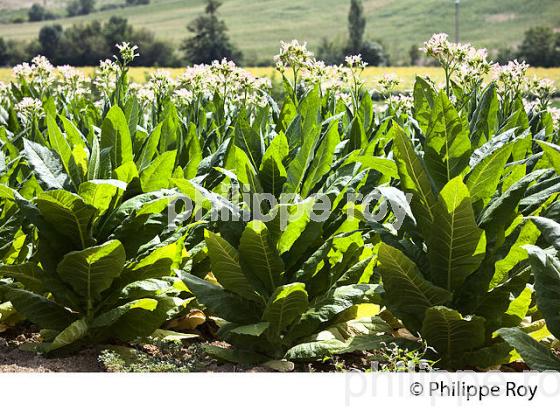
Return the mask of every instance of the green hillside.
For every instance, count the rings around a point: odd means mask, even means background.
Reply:
[[[342,40],[346,34],[346,18],[350,0],[223,0],[222,15],[229,27],[233,40],[248,56],[267,59],[277,51],[280,40],[289,40],[295,38],[308,41],[312,48],[325,36]],[[517,44],[527,28],[537,25],[545,25],[560,29],[560,9],[558,0],[461,0],[461,40],[471,42],[477,46],[496,49]],[[364,8],[368,19],[367,38],[382,40],[395,61],[406,57],[411,45],[420,44],[434,32],[454,32],[454,0],[364,0]],[[64,26],[92,19],[104,20],[115,14],[127,17],[132,24],[152,30],[159,36],[178,43],[187,35],[186,24],[203,10],[203,0],[152,0],[150,5],[94,13],[86,17],[66,18],[56,21]],[[43,23],[22,23],[18,24],[2,23],[0,27],[0,37],[11,39],[29,39],[35,36]],[[13,16],[25,14],[21,9],[33,1],[0,0],[0,20],[7,22]],[[62,13],[65,0],[48,0],[49,7]],[[99,0],[98,4],[121,3],[125,0]]]

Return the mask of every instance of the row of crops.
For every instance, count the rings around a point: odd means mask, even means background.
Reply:
[[[275,63],[283,79],[283,90],[273,93],[267,80],[256,78],[227,61],[189,68],[176,80],[158,70],[143,84],[128,83],[127,71],[138,50],[125,42],[115,60],[102,62],[91,79],[71,67],[54,67],[42,56],[14,68],[14,81],[0,87],[0,326],[9,327],[24,319],[40,327],[42,340],[36,351],[45,354],[68,351],[86,344],[125,342],[148,336],[194,310],[202,311],[220,327],[215,337],[231,347],[208,345],[208,353],[226,360],[253,363],[320,360],[325,357],[379,349],[391,343],[411,351],[428,348],[425,353],[443,369],[491,368],[523,359],[532,370],[559,370],[560,306],[560,157],[558,112],[548,106],[554,91],[551,82],[526,78],[526,64],[490,65],[483,50],[448,42],[445,35],[435,35],[425,45],[425,52],[439,62],[445,74],[445,84],[435,84],[428,78],[417,78],[411,96],[392,93],[399,79],[385,75],[374,94],[359,78],[365,66],[358,56],[347,58],[346,66],[325,66],[297,42],[283,44]]]

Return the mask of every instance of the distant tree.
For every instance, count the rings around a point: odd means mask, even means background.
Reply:
[[[366,19],[364,15],[362,0],[351,0],[350,10],[348,16],[348,41],[346,47],[342,51],[342,55],[347,56],[360,54],[363,60],[370,65],[387,65],[388,58],[384,51],[383,47],[380,42],[367,41],[364,39],[366,26]]]
[[[351,0],[351,4],[348,19],[348,26],[349,34],[348,49],[347,47],[348,54],[357,54],[363,44],[366,24],[366,20],[364,16],[362,1],[360,0]]]
[[[95,11],[95,0],[73,0],[68,4],[67,8],[67,12],[70,17],[74,16],[85,15],[89,14]]]
[[[131,43],[139,45],[140,56],[134,60],[134,65],[139,66],[163,66],[167,67],[180,66],[180,62],[175,53],[174,47],[170,43],[155,39],[153,32],[143,29],[139,29],[137,30],[133,30],[129,38]]]
[[[103,34],[106,39],[107,45],[114,46],[125,41],[131,42],[132,26],[129,25],[127,19],[120,17],[116,16],[112,16],[107,23],[103,26]]]
[[[150,4],[150,0],[126,0],[126,4],[130,6],[142,5],[146,5]]]
[[[340,64],[344,58],[342,48],[334,42],[324,37],[321,41],[316,54],[318,59],[330,65]]]
[[[9,53],[8,46],[3,38],[0,37],[0,66],[7,66],[9,63]]]
[[[206,0],[205,14],[198,17],[187,26],[188,31],[194,35],[184,41],[181,48],[187,61],[192,64],[197,64],[210,63],[215,60],[219,60],[225,58],[238,62],[242,59],[242,53],[230,42],[225,21],[218,19],[218,9],[222,4],[216,0]]]
[[[80,15],[80,4],[78,0],[74,0],[69,3],[68,4],[66,8],[68,16],[71,17]]]
[[[30,8],[28,12],[28,18],[30,22],[34,22],[48,20],[55,18],[54,14],[50,12],[43,6],[35,3]]]
[[[389,56],[385,53],[383,45],[381,43],[373,41],[365,41],[360,49],[358,54],[361,54],[363,61],[367,63],[372,66],[385,66],[389,64]]]
[[[418,46],[414,44],[413,44],[409,50],[410,65],[415,66],[416,64],[417,66],[420,59],[420,51]]]
[[[60,52],[57,60],[59,64],[68,64],[76,66],[86,66],[97,65],[99,61],[108,58],[112,55],[112,48],[109,47],[103,34],[103,27],[101,23],[97,21],[93,21],[87,24],[77,24],[65,29],[64,34],[59,47]]]
[[[523,41],[518,50],[519,57],[531,65],[542,67],[548,67],[560,65],[560,35],[555,33],[550,27],[534,27],[525,32],[525,36]]]
[[[39,53],[52,60],[56,63],[57,58],[59,53],[59,47],[61,39],[63,35],[63,29],[61,25],[57,24],[53,25],[45,26],[40,30],[38,38],[40,46]]]
[[[5,51],[4,62],[0,62],[0,65],[12,66],[23,62],[28,61],[37,54],[35,50],[30,50],[31,44],[21,41],[9,40],[5,42]]]

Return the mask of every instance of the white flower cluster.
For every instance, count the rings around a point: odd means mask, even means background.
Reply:
[[[387,102],[393,113],[394,113],[398,116],[402,114],[406,114],[411,116],[413,111],[414,103],[413,97],[410,95],[398,94],[400,95],[392,95],[388,98]]]
[[[15,108],[18,117],[23,125],[27,127],[32,124],[35,119],[40,119],[44,114],[42,103],[39,99],[27,97],[24,97],[21,101],[16,104]]]
[[[434,58],[440,62],[444,66],[448,66],[454,63],[456,64],[464,61],[469,51],[470,45],[458,43],[453,43],[448,40],[448,34],[444,33],[436,33],[429,40],[424,43],[424,47],[419,50],[424,52],[429,56]]]
[[[493,77],[497,81],[499,90],[501,94],[511,93],[516,94],[526,88],[527,82],[527,78],[526,76],[529,65],[524,62],[519,62],[514,60],[503,66],[496,64],[492,66]]]
[[[314,64],[315,60],[312,52],[307,50],[307,43],[300,44],[297,40],[293,40],[289,43],[281,42],[280,54],[274,56],[274,60],[276,67],[280,72],[284,72],[286,69],[291,68],[295,70],[299,70],[303,68],[309,68],[310,65]]]
[[[209,67],[214,88],[213,93],[218,92],[227,102],[240,102],[249,105],[263,106],[267,103],[266,94],[272,86],[269,79],[259,79],[255,77],[250,73],[238,67],[233,62],[225,60],[220,61],[214,61]]]
[[[456,74],[457,83],[468,91],[470,91],[480,86],[483,82],[490,71],[491,65],[487,59],[488,55],[486,49],[477,49],[470,47],[463,63],[458,68]]]
[[[560,130],[560,108],[550,107],[547,109],[551,116],[553,121],[554,128],[558,133]]]
[[[190,106],[195,100],[195,96],[193,91],[185,88],[177,89],[173,92],[171,98],[174,104],[182,108]]]
[[[48,59],[42,56],[37,56],[32,59],[31,64],[26,62],[15,66],[13,69],[13,74],[17,81],[33,87],[41,92],[49,89],[56,81],[56,76],[55,69]]]
[[[439,33],[433,35],[424,45],[420,50],[425,52],[429,56],[434,58],[441,64],[449,78],[454,77],[458,84],[464,88],[469,92],[480,86],[490,71],[491,65],[487,59],[488,55],[486,49],[477,49],[468,44],[455,43],[449,42],[447,33]]]
[[[540,79],[536,77],[529,79],[524,77],[521,85],[524,89],[524,93],[531,99],[523,99],[524,104],[527,111],[536,110],[544,110],[548,108],[549,102],[556,90],[554,82],[549,79]],[[553,107],[549,108],[553,110]]]
[[[319,84],[323,93],[330,93],[345,101],[351,100],[351,93],[356,92],[363,84],[360,75],[367,65],[362,59],[361,55],[349,56],[345,58],[346,65],[327,65],[322,61],[315,59],[313,53],[307,50],[306,43],[299,43],[296,39],[289,43],[282,42],[280,54],[274,57],[277,69],[283,74],[289,69],[295,74],[300,76],[295,81],[294,87],[303,87],[307,89],[312,88]]]
[[[47,94],[49,93],[67,100],[87,95],[90,89],[90,82],[82,72],[75,68],[67,65],[54,67],[46,57],[42,56],[37,56],[29,63],[26,62],[15,66],[12,71],[17,83],[29,86],[41,94]]]
[[[377,91],[383,95],[390,95],[394,90],[400,83],[399,80],[395,74],[384,74],[382,78],[377,81],[378,87]]]
[[[116,85],[116,80],[120,70],[118,65],[114,61],[107,59],[100,62],[99,67],[95,71],[93,83],[102,94],[109,95],[112,91]]]
[[[368,64],[367,63],[363,61],[362,57],[359,53],[358,55],[351,56],[347,56],[345,57],[345,61],[347,65],[350,69],[362,71],[366,68]]]
[[[193,95],[201,96],[204,99],[210,99],[215,88],[215,84],[213,84],[213,76],[209,69],[208,65],[195,65],[191,67],[187,67],[183,74],[180,75],[178,79],[178,88],[189,89]]]
[[[83,72],[69,65],[56,67],[60,78],[58,82],[58,89],[57,91],[59,95],[64,97],[69,100],[88,95],[90,88],[90,82]]]
[[[317,85],[320,85],[322,92],[325,93],[330,92],[339,97],[343,97],[347,95],[350,88],[352,73],[350,68],[340,65],[327,65],[321,61],[315,61],[314,63],[307,66],[301,73],[301,79],[304,86],[311,88]]]
[[[267,104],[267,94],[271,86],[270,80],[265,78],[257,78],[250,73],[238,67],[232,62],[225,59],[221,61],[215,61],[210,65],[197,65],[187,68],[177,79],[173,79],[170,73],[164,70],[158,70],[150,75],[148,82],[142,85],[138,84],[131,84],[131,88],[136,94],[140,102],[145,106],[152,105],[166,96],[170,96],[171,100],[180,107],[187,107],[197,101],[205,102],[211,99],[217,94],[225,101],[226,105],[241,103],[250,106],[263,106]]]
[[[122,42],[124,43],[117,44],[116,47],[119,51],[120,55],[120,60],[118,56],[113,56],[116,61],[122,61],[123,64],[126,65],[130,64],[135,58],[141,56],[138,52],[138,45],[132,45],[127,42]]]
[[[174,88],[175,82],[171,77],[169,71],[159,69],[149,75],[149,79],[143,86],[135,84],[134,86],[137,91],[137,96],[140,103],[145,106],[148,106],[162,100],[162,99],[171,94],[171,92]]]
[[[541,79],[534,77],[527,81],[527,93],[538,99],[542,101],[546,101],[553,95],[556,90],[555,84],[552,80],[548,79]]]

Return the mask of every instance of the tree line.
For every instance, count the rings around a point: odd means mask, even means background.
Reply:
[[[72,17],[91,14],[96,11],[102,11],[126,7],[150,4],[150,0],[127,0],[122,4],[105,4],[97,8],[95,0],[72,0],[66,4],[66,17]],[[28,11],[28,21],[33,22],[52,20],[63,17],[50,10],[46,6],[34,2]],[[19,20],[16,22],[24,22]]]

